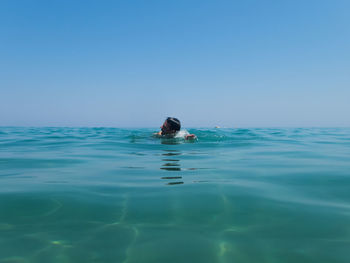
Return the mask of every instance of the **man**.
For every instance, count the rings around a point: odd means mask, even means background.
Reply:
[[[177,118],[169,117],[168,117],[160,128],[161,128],[161,131],[155,134],[155,135],[167,138],[171,138],[175,137],[178,132],[179,132],[181,128],[181,124],[179,120]],[[187,134],[183,137],[187,140],[196,139],[196,136],[193,134]]]

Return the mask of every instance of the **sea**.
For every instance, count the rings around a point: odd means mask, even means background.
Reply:
[[[0,263],[90,263],[188,262],[195,263],[307,263],[350,263],[350,128],[214,128],[187,129],[197,135],[197,140],[187,141],[181,138],[165,139],[153,137],[154,129],[31,127],[0,127]]]

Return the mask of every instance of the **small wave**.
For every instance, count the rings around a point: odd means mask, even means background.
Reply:
[[[39,168],[59,168],[65,166],[70,166],[76,164],[78,164],[84,162],[83,160],[65,158],[47,159],[42,158],[38,159],[32,158],[0,158],[0,164],[3,169],[7,169],[14,168],[18,169]]]

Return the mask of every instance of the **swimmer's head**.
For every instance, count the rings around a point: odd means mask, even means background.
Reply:
[[[168,135],[173,134],[175,133],[181,129],[181,125],[180,121],[176,118],[170,117],[168,117],[165,121],[161,127],[162,135]]]

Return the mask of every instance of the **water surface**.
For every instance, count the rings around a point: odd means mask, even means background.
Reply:
[[[211,262],[343,262],[350,263],[350,129],[343,128],[243,129],[190,129],[189,132],[197,134],[199,141],[187,142],[180,140],[161,140],[151,136],[155,129],[77,128],[21,128],[1,127],[0,135],[0,262]]]

